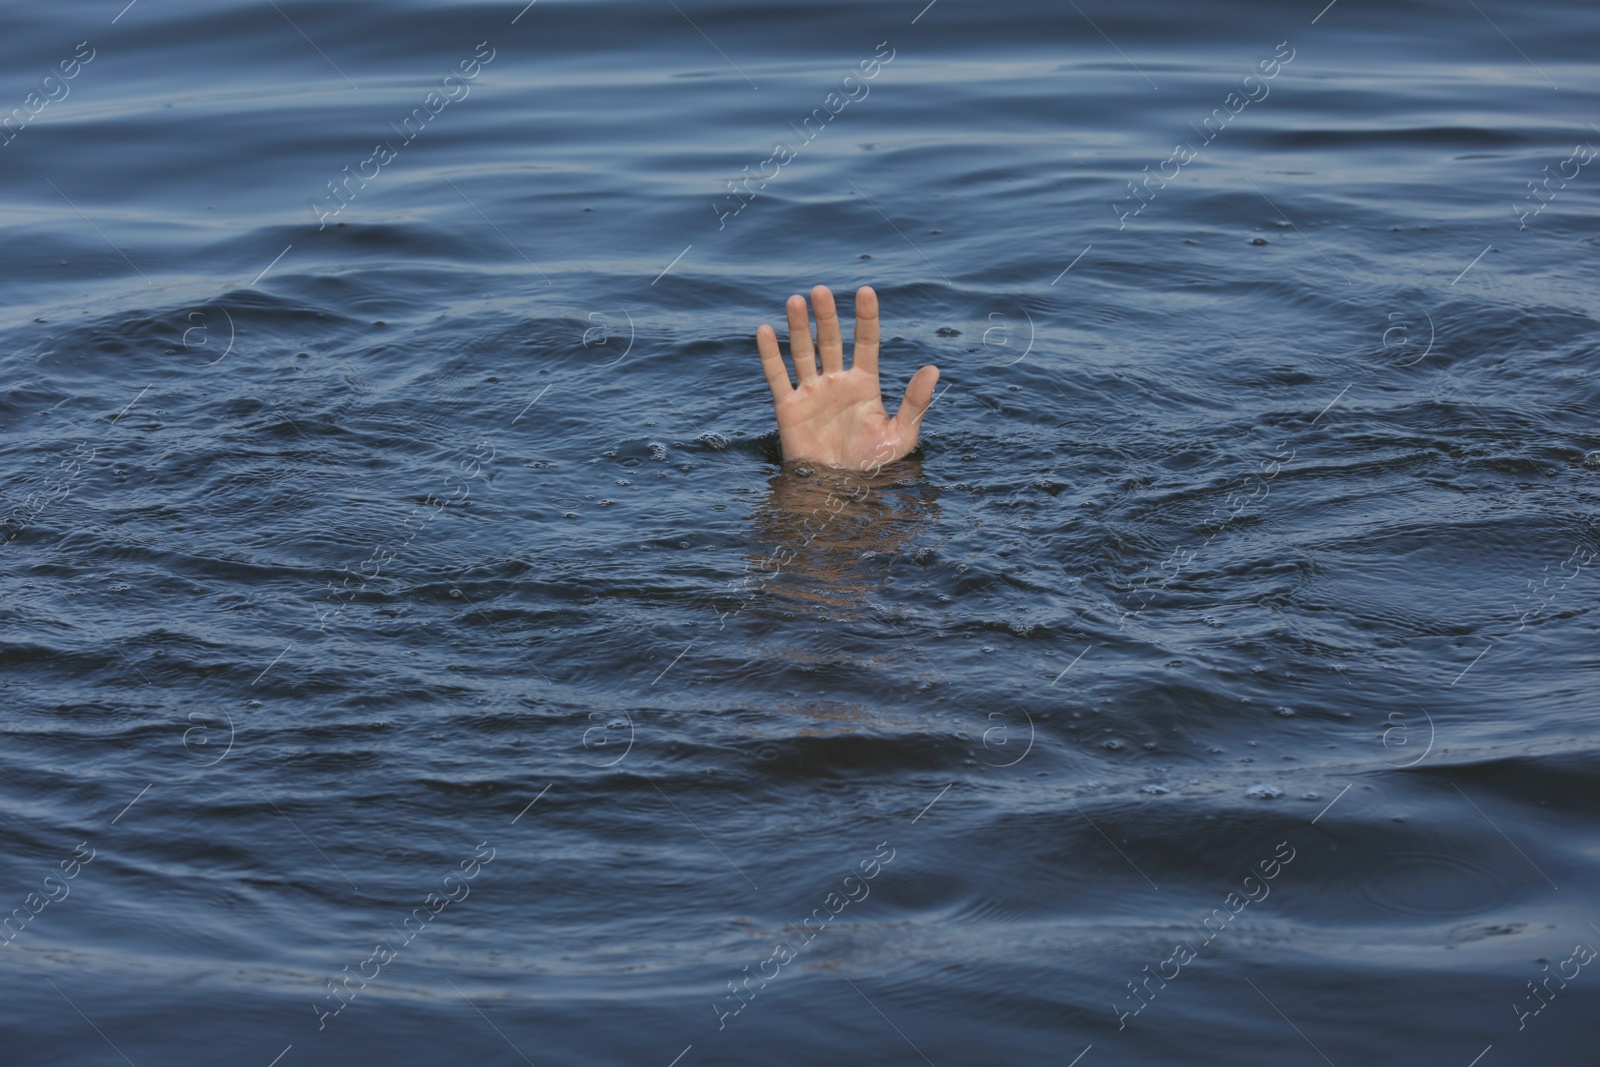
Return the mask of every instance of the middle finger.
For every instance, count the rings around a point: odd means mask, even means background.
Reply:
[[[815,310],[817,329],[817,342],[820,350],[822,371],[826,373],[843,371],[843,352],[841,328],[833,296],[827,287],[819,285],[812,290],[812,302]]]

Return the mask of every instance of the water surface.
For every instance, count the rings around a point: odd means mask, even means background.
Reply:
[[[1581,3],[886,3],[284,3],[97,0],[9,10],[0,39],[0,132],[4,660],[2,1041],[13,1063],[977,1064],[1577,1063],[1593,1042],[1597,774],[1593,706],[1597,426],[1595,10]],[[815,283],[879,291],[890,406],[918,365],[944,374],[919,454],[871,479],[782,468],[752,332]]]

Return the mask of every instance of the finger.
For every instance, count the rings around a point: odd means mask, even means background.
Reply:
[[[817,330],[817,341],[820,352],[823,373],[843,371],[843,349],[841,328],[833,295],[827,287],[819,285],[812,290],[812,303],[815,310]]]
[[[787,368],[783,360],[775,333],[770,325],[763,324],[757,331],[757,344],[764,372],[775,401],[781,400],[793,390]]]
[[[877,375],[880,337],[879,313],[877,296],[871,287],[864,286],[856,293],[855,312],[853,368]]]
[[[798,381],[802,383],[817,376],[817,372],[811,334],[809,310],[804,297],[795,294],[789,298],[786,307],[790,336],[790,350]]]
[[[913,441],[919,432],[921,420],[932,402],[936,385],[939,379],[939,369],[935,366],[929,365],[921,368],[908,383],[902,404],[893,419],[903,434],[910,434]]]

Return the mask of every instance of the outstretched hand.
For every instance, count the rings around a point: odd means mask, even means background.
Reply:
[[[863,287],[857,292],[853,359],[849,370],[844,368],[842,334],[833,296],[827,287],[818,285],[812,291],[821,364],[819,374],[811,333],[810,315],[805,297],[794,295],[787,302],[790,350],[799,384],[792,384],[773,329],[764,323],[757,332],[757,343],[766,377],[773,394],[783,456],[788,461],[801,459],[854,470],[873,470],[906,455],[917,446],[921,420],[931,402],[939,374],[937,366],[924,366],[912,377],[897,415],[889,419],[882,400],[878,375],[879,334],[878,301],[873,288]]]

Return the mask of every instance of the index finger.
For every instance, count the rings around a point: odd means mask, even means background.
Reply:
[[[878,374],[878,362],[880,339],[880,329],[878,299],[874,290],[869,286],[863,286],[857,291],[855,305],[854,350],[852,369],[858,369],[874,375]]]

